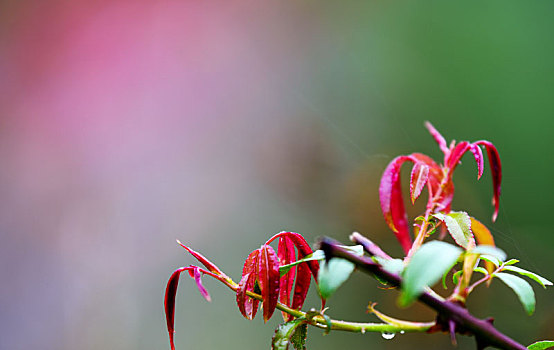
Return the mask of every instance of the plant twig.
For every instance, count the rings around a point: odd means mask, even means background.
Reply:
[[[497,347],[501,349],[512,350],[525,350],[527,348],[499,331],[492,325],[490,321],[479,319],[469,313],[468,310],[453,302],[441,300],[427,292],[425,292],[418,297],[419,301],[438,312],[438,314],[447,320],[455,322],[456,326],[461,330],[467,331],[475,336],[479,344]],[[360,270],[371,275],[374,275],[394,286],[399,287],[402,282],[400,277],[385,270],[371,259],[363,256],[358,256],[341,247],[335,242],[329,239],[325,238],[320,243],[320,247],[325,253],[326,259],[337,257],[345,259],[355,264]]]
[[[331,324],[331,330],[347,331],[357,333],[376,332],[387,333],[410,332],[425,332],[431,328],[435,323],[423,323],[419,325],[401,325],[385,323],[372,323],[354,322],[332,319],[326,320],[322,315],[318,315],[311,317],[307,317],[309,313],[299,310],[293,309],[281,303],[277,303],[276,308],[297,318],[301,317],[305,317],[312,326],[324,329],[328,329],[328,324]],[[236,292],[239,285],[230,279],[225,284],[232,290]],[[248,291],[245,293],[250,297],[263,302],[263,297],[259,294]]]
[[[372,256],[375,256],[387,259],[391,259],[391,257],[386,253],[376,244],[366,237],[357,232],[353,232],[349,237],[352,242],[362,245],[365,251]]]

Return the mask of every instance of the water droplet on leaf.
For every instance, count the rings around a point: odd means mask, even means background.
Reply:
[[[384,339],[389,340],[395,337],[395,333],[386,332],[382,332],[381,334]]]

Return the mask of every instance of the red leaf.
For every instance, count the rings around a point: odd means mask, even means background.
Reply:
[[[243,268],[241,281],[239,283],[236,298],[239,309],[244,317],[250,320],[254,318],[258,308],[259,301],[251,298],[246,295],[246,291],[251,291],[253,293],[257,275],[258,263],[260,253],[260,249],[257,249],[249,254],[249,255],[245,261]]]
[[[479,145],[484,145],[486,149],[491,169],[493,185],[493,204],[495,208],[492,221],[495,221],[498,214],[499,202],[499,198],[501,190],[501,178],[502,176],[500,159],[496,147],[488,141],[482,140],[471,144],[466,141],[460,142],[452,151],[447,162],[447,165],[450,169],[450,177],[454,169],[465,152],[469,150],[472,152],[477,163],[478,169],[478,178],[480,178],[483,172],[483,155]]]
[[[281,266],[289,264],[296,261],[296,256],[293,242],[286,235],[279,238],[278,248],[277,252]],[[292,290],[296,273],[296,266],[293,266],[280,280],[280,294],[279,299],[282,304],[289,306],[291,306],[290,299],[290,294]],[[292,319],[292,316],[284,312],[282,312],[283,317],[286,322]],[[310,273],[308,268],[308,282],[309,284]]]
[[[442,152],[446,155],[449,153],[449,149],[444,138],[433,126],[430,122],[426,121],[425,126],[438,144]]]
[[[270,244],[274,240],[281,237],[285,236],[289,238],[294,244],[298,252],[297,258],[301,259],[313,253],[312,249],[302,235],[298,233],[292,232],[283,231],[276,234],[267,241],[266,245]],[[307,263],[314,278],[317,283],[317,278],[319,269],[319,265],[318,261],[315,260],[307,262]]]
[[[388,225],[392,229],[406,254],[409,252],[412,242],[408,227],[407,216],[404,207],[401,188],[400,177],[400,172],[401,166],[404,162],[409,161],[416,162],[415,158],[408,156],[399,156],[391,161],[385,170],[382,176],[379,190],[380,202],[384,217]]]
[[[469,150],[470,146],[469,142],[465,141],[461,141],[463,142],[458,143],[451,152],[447,160],[445,165],[450,169],[450,173],[451,175],[455,168],[459,163],[463,155]]]
[[[257,312],[259,301],[256,299],[251,298],[247,296],[246,291],[253,291],[256,279],[255,271],[242,276],[241,280],[238,285],[237,293],[236,298],[237,304],[242,315],[249,320],[252,320],[255,316]]]
[[[194,267],[192,271],[190,270],[189,269],[189,274],[193,273],[193,276],[190,276],[194,278],[196,283],[199,290],[202,295],[208,302],[212,300],[209,294],[203,285],[201,281],[201,269],[197,267]]]
[[[301,309],[305,301],[310,284],[311,273],[308,264],[302,263],[297,266],[296,281],[294,290],[292,306],[290,306],[294,309]],[[321,306],[323,307],[325,302],[326,301],[322,300],[323,305]],[[293,317],[289,315],[291,319]]]
[[[169,334],[170,345],[172,350],[175,350],[174,341],[174,321],[175,303],[176,293],[181,272],[192,269],[189,267],[182,267],[173,272],[173,273],[169,279],[167,284],[164,303],[165,309],[167,327]]]
[[[206,258],[201,254],[195,251],[181,243],[178,239],[177,243],[183,247],[185,249],[192,255],[210,271],[216,274],[225,277],[227,276],[214,264]]]
[[[258,280],[263,300],[263,316],[265,322],[270,319],[276,307],[279,295],[279,286],[280,278],[278,258],[272,247],[268,245],[263,245],[260,249],[258,271]]]
[[[471,151],[476,161],[478,169],[478,180],[482,176],[484,167],[484,159],[482,151],[476,142],[472,144],[466,141],[462,141],[453,149],[447,162],[447,165],[450,169],[450,175],[451,175],[462,157],[467,151]]]
[[[495,210],[493,214],[492,221],[496,220],[498,214],[499,204],[499,199],[501,192],[501,184],[502,174],[500,157],[496,148],[491,142],[485,140],[481,140],[474,143],[474,144],[479,145],[484,145],[487,151],[487,153],[491,170],[493,186],[493,198],[492,202],[495,208]]]
[[[431,158],[426,155],[418,153],[412,153],[410,156],[420,162],[422,162],[429,166],[429,178],[427,184],[429,191],[429,196],[428,207],[433,201],[436,205],[434,212],[441,212],[450,213],[450,207],[454,193],[454,185],[451,179],[448,179],[444,185],[441,184],[445,175],[441,167],[437,164]],[[439,189],[441,189],[441,195],[437,198],[433,198]]]
[[[478,144],[472,143],[474,144],[470,144],[470,150],[473,154],[477,164],[478,168],[478,179],[480,179],[483,173],[484,169],[484,159],[483,154],[481,149]]]
[[[292,268],[288,273],[281,277],[280,294],[280,302],[294,309],[301,309],[307,296],[311,280],[312,270],[308,263],[304,263]],[[279,234],[278,254],[282,265],[296,261],[295,259],[294,248],[298,246],[298,259],[301,259],[313,252],[303,237],[299,234],[291,232],[283,232]],[[288,321],[292,320],[293,316],[283,313],[283,317]],[[294,284],[294,288],[292,304],[290,302],[290,296]],[[316,273],[315,277],[317,282],[318,265],[313,269]],[[288,259],[281,258],[288,254]],[[296,275],[296,283],[293,283]],[[269,242],[274,239],[273,237]]]
[[[416,162],[413,168],[411,173],[410,186],[410,192],[412,204],[414,204],[416,199],[419,197],[429,177],[429,167],[421,162]]]
[[[197,286],[204,297],[210,302],[210,298],[207,291],[203,286],[200,280],[200,273],[207,274],[225,283],[223,279],[219,276],[195,266],[190,266],[188,267],[182,267],[174,271],[167,283],[164,303],[167,327],[169,334],[171,349],[175,350],[174,341],[174,321],[175,303],[176,295],[180,274],[184,271],[188,271],[191,277],[195,278]]]
[[[437,200],[435,201],[437,205],[433,212],[435,213],[440,212],[449,213],[451,209],[451,205],[454,195],[454,185],[451,177],[445,184],[442,190],[441,194]]]
[[[426,164],[429,168],[428,182],[427,184],[430,189],[430,197],[432,197],[432,194],[436,192],[440,186],[444,174],[441,167],[432,159],[426,155],[419,153],[414,153],[409,156],[415,159],[419,162]],[[429,198],[430,201],[433,198]]]
[[[319,262],[314,260],[303,263],[296,266],[296,281],[294,289],[293,299],[291,307],[295,309],[301,308],[305,300],[310,284],[310,274],[314,276],[314,279],[317,285],[317,279],[319,268]],[[265,244],[269,244],[274,240],[278,238],[280,239],[284,237],[292,242],[298,251],[297,258],[301,259],[313,253],[311,248],[302,235],[294,232],[288,232],[284,231],[275,235],[268,240]],[[326,300],[322,298],[322,309],[325,305]],[[290,289],[286,292],[290,299]],[[293,317],[287,316],[290,320]],[[287,275],[283,276],[284,277],[291,273],[290,271]]]

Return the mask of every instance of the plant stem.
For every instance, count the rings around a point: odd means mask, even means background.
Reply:
[[[470,286],[465,290],[465,295],[469,295],[473,290],[476,287],[480,284],[485,282],[489,280],[491,277],[490,275],[486,275],[486,276],[477,281]]]
[[[349,237],[352,242],[359,244],[363,246],[364,250],[372,256],[380,257],[386,259],[393,259],[389,255],[384,252],[379,246],[366,237],[357,232],[353,232]]]
[[[527,348],[499,331],[488,321],[479,319],[469,313],[468,310],[452,302],[439,299],[429,293],[425,292],[419,296],[418,300],[436,311],[447,320],[454,322],[461,329],[469,332],[475,336],[480,346],[494,346],[502,349],[513,350],[525,350]],[[324,250],[327,260],[336,257],[345,259],[355,264],[359,269],[368,274],[376,276],[394,286],[400,286],[402,282],[400,277],[385,270],[371,259],[363,256],[358,256],[342,248],[332,240],[324,239],[320,244],[320,249]]]
[[[505,263],[503,263],[495,269],[491,274],[486,275],[482,278],[475,282],[470,286],[466,289],[465,294],[468,295],[472,292],[474,288],[483,283],[487,281],[492,279],[494,274],[499,272],[503,270]]]
[[[426,229],[427,231],[429,217],[430,215],[430,209],[428,209],[425,214],[424,220],[420,227],[420,229],[411,248],[408,253],[408,254],[404,260],[405,264],[407,264],[410,260],[413,255],[419,248],[422,245],[425,238],[427,234]]]
[[[403,325],[402,326],[385,323],[371,323],[353,322],[340,320],[330,319],[331,330],[347,331],[357,333],[376,332],[387,333],[410,332],[425,332],[435,324],[434,322],[417,324]],[[328,329],[327,322],[323,316],[319,315],[312,317],[307,317],[308,313],[300,310],[293,309],[283,304],[278,302],[276,308],[297,318],[301,317],[305,317],[310,325],[324,329]],[[232,290],[236,292],[239,285],[229,278],[225,280],[219,279]],[[246,295],[257,300],[264,301],[261,295],[250,291],[246,291]]]

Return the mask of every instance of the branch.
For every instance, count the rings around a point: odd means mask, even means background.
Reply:
[[[479,350],[489,345],[508,350],[514,349],[519,350],[525,350],[527,348],[499,331],[488,321],[479,319],[469,313],[468,310],[452,302],[441,300],[426,291],[418,297],[419,301],[438,312],[438,314],[447,320],[451,326],[453,321],[459,329],[469,332],[475,336],[478,344]],[[326,259],[336,257],[345,259],[355,264],[359,269],[368,274],[377,276],[377,277],[386,281],[393,286],[398,287],[401,285],[402,281],[400,277],[385,270],[371,259],[367,257],[354,255],[346,249],[342,248],[334,241],[324,237],[320,244],[320,248],[325,252]]]
[[[353,232],[350,236],[350,240],[358,244],[362,245],[365,251],[371,256],[375,256],[387,259],[393,259],[389,255],[384,252],[379,246],[366,237],[357,232]]]
[[[312,309],[307,312],[295,309],[281,303],[277,302],[276,308],[296,318],[303,318],[307,324],[330,331],[331,330],[338,330],[359,333],[363,334],[367,332],[395,333],[400,332],[426,332],[437,324],[434,322],[427,322],[427,323],[402,321],[386,317],[375,310],[371,310],[385,323],[374,323],[352,322],[332,319],[328,316],[324,314],[324,310],[319,311]],[[209,301],[209,296],[200,281],[200,274],[207,275],[221,282],[234,292],[237,293],[240,286],[224,273],[215,265],[199,253],[179,243],[206,267],[209,271],[193,265],[186,267],[182,267],[174,271],[169,279],[166,287],[164,305],[171,349],[175,350],[174,341],[174,323],[175,301],[178,286],[178,282],[182,272],[188,271],[191,277],[195,279],[198,288],[205,299]],[[262,295],[250,291],[246,291],[247,296],[256,300],[263,301]]]
[[[387,333],[410,332],[425,332],[431,328],[435,323],[433,322],[415,324],[417,323],[408,324],[374,323],[353,322],[333,319],[326,319],[321,315],[316,315],[312,317],[308,314],[312,313],[299,310],[293,309],[279,302],[278,301],[276,308],[297,318],[301,317],[305,317],[310,325],[324,329],[328,329],[330,324],[332,330],[337,330],[357,333],[376,332]],[[263,301],[262,295],[248,291],[245,293],[251,298]],[[232,283],[226,284],[230,289],[236,292],[238,286],[236,283],[231,281]]]

